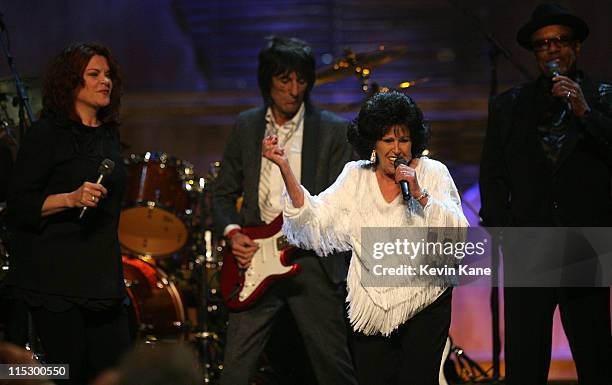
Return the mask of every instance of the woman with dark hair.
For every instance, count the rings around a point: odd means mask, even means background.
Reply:
[[[125,174],[119,149],[118,116],[121,94],[121,79],[118,67],[108,48],[97,43],[68,45],[50,64],[43,88],[43,108],[40,119],[29,128],[20,146],[14,171],[8,203],[9,223],[15,237],[8,281],[13,287],[16,296],[26,302],[31,314],[35,330],[42,344],[44,362],[52,364],[70,364],[70,383],[84,384],[104,368],[112,366],[129,345],[129,337],[125,287],[117,231]],[[106,159],[113,161],[114,167],[101,183],[96,183],[101,162]]]
[[[429,132],[421,111],[410,97],[397,92],[376,94],[364,104],[358,116],[349,129],[348,136],[362,160],[348,163],[334,184],[317,196],[312,196],[297,181],[275,136],[266,137],[263,142],[263,155],[278,165],[284,178],[286,188],[283,230],[291,243],[315,250],[321,257],[333,251],[353,251],[347,279],[350,321],[355,331],[355,364],[360,384],[437,384],[441,359],[450,324],[451,304],[451,289],[449,285],[425,284],[411,284],[410,278],[401,285],[388,285],[382,278],[377,282],[367,284],[365,278],[373,263],[362,252],[362,227],[464,228],[468,224],[461,210],[459,194],[447,169],[442,163],[421,156],[421,152],[426,148]],[[411,199],[403,200],[399,184],[400,180],[408,182]],[[407,163],[395,167],[395,160],[403,158]]]

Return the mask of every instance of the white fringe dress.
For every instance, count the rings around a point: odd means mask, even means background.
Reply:
[[[379,188],[374,170],[367,161],[348,162],[332,186],[317,196],[312,196],[304,187],[304,205],[300,208],[294,207],[286,191],[283,195],[284,205],[284,218],[283,231],[290,242],[302,248],[314,250],[319,256],[326,256],[335,251],[353,251],[347,278],[348,297],[348,314],[353,329],[367,335],[380,334],[388,336],[402,324],[438,298],[446,288],[437,286],[418,287],[407,285],[400,287],[364,287],[361,280],[362,269],[367,269],[368,264],[361,258],[361,227],[467,227],[468,223],[462,211],[458,191],[446,167],[437,161],[422,156],[416,167],[416,173],[420,186],[429,192],[430,196],[424,208],[412,198],[407,205],[400,194],[390,203],[386,202]]]

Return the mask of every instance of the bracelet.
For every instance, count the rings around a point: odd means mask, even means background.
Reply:
[[[423,199],[429,197],[430,195],[427,190],[423,188],[422,191],[421,195],[418,197],[414,199],[419,202]]]

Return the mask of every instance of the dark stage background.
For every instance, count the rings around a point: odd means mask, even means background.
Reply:
[[[489,46],[480,29],[489,32],[511,51],[515,59],[535,74],[531,54],[518,46],[514,39],[515,31],[527,20],[538,1],[434,0],[284,0],[91,0],[37,1],[1,1],[0,8],[11,39],[11,48],[17,68],[24,78],[31,78],[31,95],[37,105],[37,84],[49,59],[72,41],[100,41],[111,47],[123,69],[125,81],[122,139],[129,147],[126,152],[164,151],[195,164],[196,174],[205,175],[210,161],[219,160],[236,113],[260,103],[256,82],[256,56],[265,36],[275,34],[300,37],[313,45],[319,66],[328,65],[341,57],[346,47],[358,52],[376,50],[382,43],[388,49],[405,46],[406,55],[373,70],[371,80],[392,88],[401,82],[426,78],[430,79],[406,91],[420,104],[431,123],[433,132],[431,155],[449,164],[457,184],[464,193],[465,208],[473,224],[477,223],[478,198],[474,189],[486,119],[489,76]],[[596,77],[612,80],[612,45],[609,40],[612,35],[612,0],[574,0],[560,2],[585,19],[591,28],[591,35],[583,46],[580,64]],[[488,291],[472,289],[465,294],[459,289],[455,298],[453,329],[454,339],[476,358],[488,360],[490,347],[489,314],[486,302]],[[316,103],[349,118],[354,117],[364,96],[355,77],[314,88],[313,98]],[[499,57],[500,91],[525,79],[507,61]],[[562,361],[571,358],[563,332],[555,328],[555,358]],[[12,92],[11,80],[4,77],[0,92]],[[0,76],[10,76],[3,57]],[[479,18],[482,24],[465,14],[457,5]]]
[[[513,53],[516,60],[534,72],[530,53],[520,48],[514,40],[515,30],[526,20],[537,1],[433,0],[394,1],[390,0],[207,0],[146,0],[40,1],[2,1],[0,8],[10,35],[16,66],[24,77],[40,77],[50,58],[69,42],[95,40],[108,44],[117,56],[125,75],[123,140],[132,147],[127,151],[163,150],[194,163],[202,174],[210,161],[218,159],[236,113],[261,102],[256,87],[256,56],[265,36],[273,33],[300,37],[314,46],[319,67],[336,61],[348,46],[355,52],[372,51],[383,43],[387,48],[406,47],[406,55],[372,71],[371,80],[387,86],[394,86],[401,82],[425,78],[430,80],[408,91],[423,108],[433,127],[432,155],[446,161],[474,164],[478,162],[486,114],[489,74],[489,48],[479,29],[490,32]],[[562,2],[589,22],[591,35],[584,45],[581,63],[597,77],[612,79],[612,47],[608,39],[612,32],[608,17],[612,12],[612,2],[606,0]],[[357,80],[350,78],[316,88],[313,95],[316,102],[349,118],[354,116],[363,97]],[[501,57],[499,63],[500,90],[522,80],[522,75]],[[482,19],[481,26],[453,3]],[[8,67],[0,67],[0,76],[8,76]]]

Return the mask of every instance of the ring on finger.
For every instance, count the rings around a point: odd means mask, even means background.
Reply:
[[[97,198],[96,197],[92,195],[91,200],[92,202],[96,202]]]
[[[572,93],[569,89],[567,92],[566,98],[570,98],[572,95]]]

